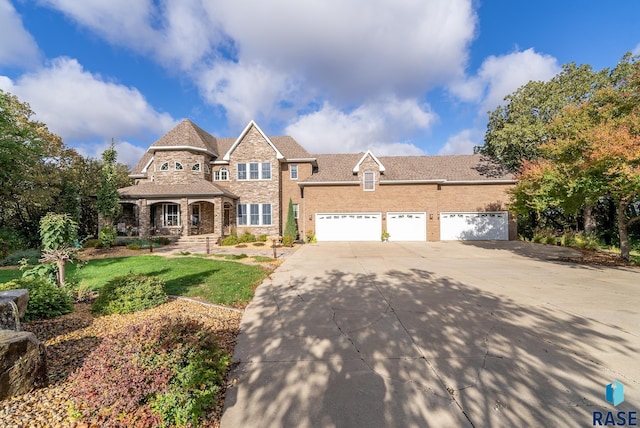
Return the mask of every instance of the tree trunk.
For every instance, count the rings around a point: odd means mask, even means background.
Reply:
[[[62,287],[66,286],[65,285],[65,269],[66,261],[64,260],[59,260],[55,263],[57,263],[58,273],[57,271],[58,281],[58,285]]]
[[[596,227],[596,219],[594,213],[594,204],[587,204],[584,209],[584,229],[586,234],[594,234]]]
[[[631,260],[630,259],[630,250],[628,238],[628,225],[625,219],[626,209],[628,204],[625,200],[621,200],[618,204],[618,210],[617,217],[619,238],[620,242],[621,258],[627,261]]]

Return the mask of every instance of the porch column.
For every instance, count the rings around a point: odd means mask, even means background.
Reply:
[[[181,235],[183,236],[187,236],[190,234],[191,224],[191,215],[187,198],[182,198],[180,202],[180,208],[181,224],[182,228]]]
[[[138,233],[140,237],[145,237],[150,235],[150,208],[147,203],[147,199],[140,199],[137,201],[138,211]]]
[[[224,201],[222,197],[214,198],[214,233],[218,233],[221,237],[223,234],[223,225]]]

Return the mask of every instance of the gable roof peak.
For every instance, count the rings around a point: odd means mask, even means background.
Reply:
[[[229,161],[231,154],[242,140],[248,133],[254,127],[259,133],[272,148],[276,153],[276,159],[284,159],[284,156],[282,154],[271,140],[252,119],[247,125],[240,135],[231,146],[221,159],[225,161]]]
[[[367,151],[361,158],[358,162],[353,169],[353,173],[355,174],[359,172],[360,168],[360,166],[365,159],[369,156],[375,161],[378,166],[378,169],[381,173],[385,171],[385,167],[384,166],[379,160],[372,152],[371,150],[367,150]]]

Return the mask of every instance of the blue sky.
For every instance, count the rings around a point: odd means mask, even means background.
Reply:
[[[318,1],[272,0],[182,0],[178,1],[128,0],[0,0],[0,88],[29,103],[37,116],[72,147],[89,156],[97,157],[114,138],[122,162],[134,164],[149,145],[182,119],[187,117],[217,137],[236,137],[252,118],[270,135],[292,135],[313,154],[371,150],[379,155],[471,153],[473,146],[482,144],[488,115],[509,93],[530,80],[548,80],[566,63],[590,64],[596,69],[614,67],[627,50],[640,54],[640,3],[636,0],[603,1],[421,0],[328,0]]]

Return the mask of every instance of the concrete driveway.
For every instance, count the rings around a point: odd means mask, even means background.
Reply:
[[[590,267],[558,261],[569,249],[514,242],[486,242],[390,243],[324,243],[305,246],[291,256],[256,292],[256,296],[244,314],[234,358],[239,363],[231,374],[236,383],[227,390],[222,427],[353,427],[532,426],[592,426],[592,411],[640,411],[640,270],[623,268]],[[625,384],[625,402],[614,408],[604,400],[606,385],[615,379]]]

